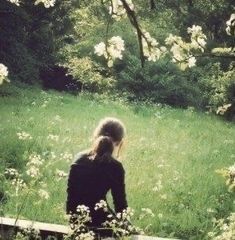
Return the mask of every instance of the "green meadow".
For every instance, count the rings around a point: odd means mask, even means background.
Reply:
[[[15,217],[19,214],[19,218],[55,223],[66,224],[65,212],[66,190],[66,177],[59,176],[58,171],[63,171],[67,173],[76,153],[90,147],[93,130],[101,118],[111,116],[119,118],[126,124],[127,134],[120,157],[126,172],[126,186],[128,205],[135,210],[134,223],[145,230],[146,234],[164,237],[173,237],[183,239],[207,239],[207,233],[213,229],[212,220],[228,216],[230,212],[235,211],[234,195],[228,192],[224,178],[214,171],[234,164],[235,156],[235,125],[225,121],[213,114],[202,112],[198,112],[192,108],[184,109],[178,109],[158,104],[130,103],[118,98],[111,99],[106,96],[101,96],[83,93],[77,96],[50,91],[46,92],[36,88],[11,86],[6,84],[0,88],[0,136],[0,174],[2,183],[0,187],[1,215]],[[27,163],[31,154],[39,154],[44,161],[39,179],[32,182],[26,172],[28,167]],[[4,178],[4,171],[8,168],[17,169],[26,183],[31,181],[31,187],[16,190],[10,178]],[[48,192],[49,196],[42,199],[38,193],[39,188]],[[23,131],[31,136],[24,139],[19,139]],[[143,214],[143,208],[151,209],[153,214]],[[109,195],[109,201],[111,205],[112,199]]]

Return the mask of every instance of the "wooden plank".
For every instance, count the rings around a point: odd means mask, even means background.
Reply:
[[[133,237],[132,235],[132,240],[178,240],[176,239],[162,238],[150,236],[138,235],[134,235]]]
[[[46,232],[62,234],[67,234],[69,231],[69,226],[56,224],[45,223],[41,222],[33,221],[18,219],[16,223],[15,224],[15,219],[6,217],[0,217],[0,231],[1,229],[1,225],[3,228],[3,226],[11,228],[15,227],[20,228],[26,228],[31,227],[35,229],[39,230],[42,232]],[[161,238],[149,236],[139,235],[135,235],[131,237],[131,240],[175,240],[173,239],[165,238]],[[114,238],[107,238],[103,240],[111,240]],[[1,236],[1,231],[0,234]]]
[[[58,233],[67,234],[69,230],[69,227],[64,225],[54,224],[45,223],[41,222],[31,221],[18,219],[15,225],[15,219],[11,218],[0,217],[0,224],[3,225],[15,227],[14,226],[21,228],[24,228],[31,227],[39,230]]]

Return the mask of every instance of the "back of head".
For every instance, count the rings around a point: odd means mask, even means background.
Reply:
[[[100,136],[107,136],[111,138],[114,143],[120,143],[124,137],[125,133],[125,127],[124,125],[119,119],[115,118],[108,117],[101,120],[98,125],[94,132],[94,137],[95,139],[99,137]]]
[[[101,136],[97,138],[94,144],[93,148],[91,152],[91,158],[94,160],[102,160],[107,156],[111,156],[113,152],[114,148],[113,143],[111,138],[107,136]]]

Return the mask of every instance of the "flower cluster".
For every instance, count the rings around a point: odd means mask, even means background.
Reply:
[[[23,131],[18,133],[17,134],[18,138],[21,140],[31,140],[32,138],[32,136],[28,133]]]
[[[56,0],[36,0],[34,4],[37,5],[40,3],[42,3],[46,9],[47,8],[54,7]],[[10,2],[18,6],[20,6],[20,0],[7,0]]]
[[[112,67],[115,60],[116,59],[122,59],[123,56],[122,53],[125,49],[124,43],[123,39],[119,36],[115,36],[113,37],[107,41],[107,45],[103,42],[100,43],[94,46],[96,55],[101,56],[103,55],[107,61],[108,67]]]
[[[54,7],[56,1],[54,0],[36,0],[35,3],[35,5],[39,5],[37,4],[42,3],[46,9],[47,8]]]
[[[0,85],[3,84],[3,81],[6,80],[6,79],[8,75],[8,71],[7,67],[3,64],[0,63]]]
[[[205,34],[203,34],[201,26],[193,25],[190,29],[190,26],[187,30],[188,33],[191,34],[191,47],[195,49],[199,49],[203,52],[204,52],[204,48],[206,44],[206,39],[207,39]]]
[[[20,6],[20,1],[18,0],[7,0],[10,2],[18,6]]]
[[[16,169],[12,168],[6,168],[4,173],[7,178],[11,178],[11,179],[19,176],[19,173]]]
[[[171,47],[170,51],[172,54],[172,61],[179,64],[180,68],[184,70],[188,67],[190,68],[196,65],[196,59],[194,56],[194,51],[201,50],[199,51],[204,52],[204,48],[206,44],[206,37],[204,33],[203,35],[202,28],[199,26],[194,25],[190,28],[188,28],[188,33],[191,34],[191,42],[187,43],[183,41],[181,37],[170,34],[165,40],[166,45],[168,45]]]
[[[80,221],[85,223],[90,221],[91,220],[90,215],[90,211],[88,207],[84,205],[78,205],[76,210],[78,214],[78,218]]]
[[[19,240],[30,239],[39,239],[37,240],[41,239],[40,235],[40,231],[39,230],[34,228],[31,226],[28,227],[24,229],[18,229],[21,231],[18,231],[16,237],[14,239],[18,240],[19,238]]]
[[[232,14],[231,14],[230,18],[226,23],[226,27],[227,25],[226,30],[227,34],[230,35],[234,36],[235,34],[235,13],[234,13]]]
[[[99,203],[96,203],[94,210],[95,208],[95,210],[102,209],[106,212],[108,211],[108,206],[106,202],[107,201],[102,200],[101,199]]]
[[[95,235],[94,232],[89,230],[86,225],[91,220],[90,215],[90,211],[88,207],[84,205],[78,205],[76,211],[77,209],[77,214],[73,214],[71,215],[69,220],[70,226],[72,231],[68,234],[67,239],[86,240],[93,240],[95,239]]]
[[[152,61],[155,62],[166,52],[166,48],[162,46],[162,47],[157,46],[160,44],[155,40],[157,39],[152,38],[150,34],[146,31],[144,29],[143,33],[144,37],[143,35],[142,37],[143,53],[145,57],[146,57],[148,61]]]
[[[59,136],[57,135],[49,134],[47,137],[48,140],[56,141],[57,142],[59,140]]]
[[[215,171],[221,175],[226,178],[226,184],[228,187],[229,192],[231,192],[235,190],[235,164],[229,167],[224,169],[217,170]]]
[[[122,213],[118,213],[115,215],[111,213],[108,216],[108,220],[103,223],[103,225],[107,228],[112,229],[112,230],[114,234],[117,238],[121,238],[125,236],[128,236],[132,234],[142,234],[143,232],[141,229],[131,224],[131,218],[134,214],[134,212],[131,208],[127,207],[129,208],[123,210]]]
[[[56,169],[55,173],[58,178],[61,179],[65,178],[69,175],[68,174],[61,170],[57,169]]]
[[[132,217],[135,212],[130,208],[125,209],[120,213],[115,214],[108,206],[105,200],[101,200],[100,202],[96,204],[94,209],[97,211],[101,209],[108,213],[107,220],[103,224],[104,228],[111,229],[115,237],[120,238],[134,234],[139,234],[144,232],[141,229],[135,226],[130,223]],[[87,240],[92,240],[96,238],[93,232],[89,230],[86,224],[91,220],[90,216],[90,212],[89,208],[84,205],[77,205],[77,213],[71,215],[69,220],[71,229],[72,231],[68,234],[68,239]]]
[[[208,236],[214,240],[231,240],[235,239],[235,214],[234,212],[226,219],[220,219],[216,221],[215,222],[215,230],[214,232],[210,232],[209,231]]]
[[[155,215],[150,208],[143,208],[141,209],[142,213],[140,216],[140,219],[144,218],[146,216],[155,217]]]
[[[60,154],[60,158],[66,161],[67,162],[71,162],[71,161],[73,158],[73,154],[66,152]]]
[[[38,192],[39,196],[43,199],[48,200],[50,196],[48,192],[47,191],[43,189],[39,189]]]
[[[118,0],[112,0],[111,2],[111,6],[109,8],[109,15],[110,13],[115,20],[120,20],[121,18],[126,16],[126,10],[123,6],[123,5],[122,1]],[[132,11],[134,10],[134,6],[131,0],[128,0],[126,1],[129,7]]]
[[[26,184],[22,178],[21,174],[19,174],[19,173],[16,169],[12,168],[6,168],[4,174],[6,178],[11,180],[11,185],[14,186],[14,192],[15,196],[18,196],[20,190],[24,189],[26,186]]]
[[[41,157],[40,155],[34,153],[29,156],[29,160],[27,164],[26,165],[28,168],[26,172],[26,174],[33,178],[35,178],[39,176],[40,174],[40,166],[43,165],[44,161]]]

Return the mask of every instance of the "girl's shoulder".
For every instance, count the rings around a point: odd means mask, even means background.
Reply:
[[[109,161],[107,161],[107,164],[111,167],[117,170],[124,170],[122,163],[113,157],[111,155],[109,158]]]
[[[88,160],[89,152],[87,151],[84,151],[77,153],[74,158],[73,164],[71,165],[75,164],[76,165],[77,164],[85,161]]]

